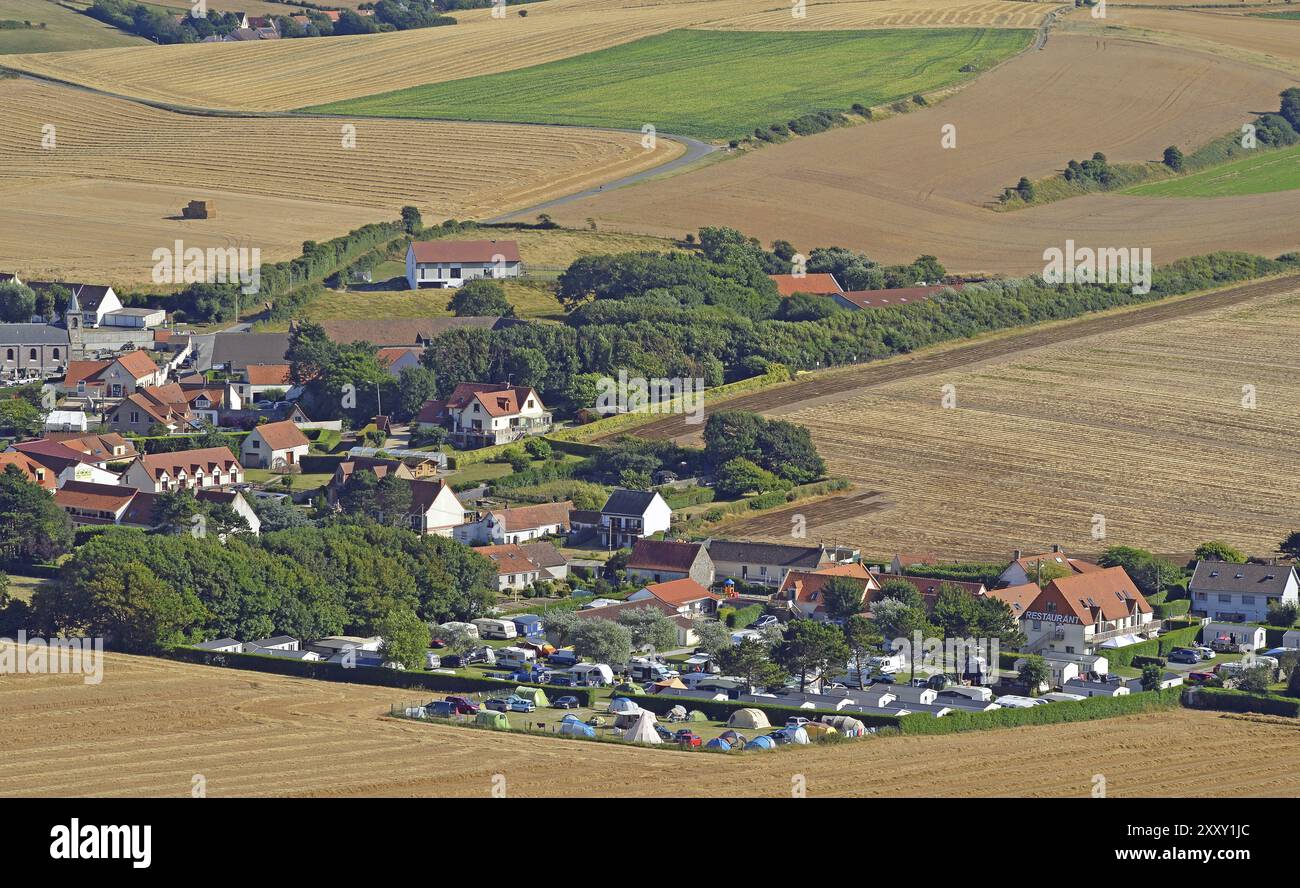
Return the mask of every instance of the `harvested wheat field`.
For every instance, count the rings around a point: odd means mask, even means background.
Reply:
[[[1071,16],[1064,27],[1068,30],[1095,33],[1120,27],[1133,36],[1171,46],[1183,47],[1272,68],[1294,75],[1300,75],[1300,20],[1271,19],[1233,9],[1180,9],[1125,8],[1110,5],[1105,19],[1094,20],[1082,15]],[[1250,13],[1267,12],[1266,8],[1250,9]]]
[[[1214,792],[1227,796],[1294,795],[1300,791],[1300,727],[1289,721],[1231,717],[1182,710],[1094,722],[933,737],[870,738],[840,746],[731,757],[532,737],[389,720],[383,717],[404,692],[238,671],[109,653],[102,684],[93,687],[67,676],[5,676],[0,679],[0,744],[6,752],[0,775],[1,796],[190,796],[194,775],[203,775],[210,796],[488,796],[500,774],[510,796],[788,796],[794,775],[805,776],[808,795],[1088,796],[1096,773],[1106,776],[1110,796],[1206,795],[1201,766],[1207,759],[1235,763],[1214,779]],[[1023,749],[1035,748],[1035,767],[1025,768]]]
[[[428,220],[494,215],[625,176],[670,160],[684,150],[679,142],[660,138],[652,152],[641,147],[639,135],[564,128],[412,121],[202,117],[178,114],[74,89],[21,79],[0,81],[0,94],[10,122],[0,133],[0,228],[13,234],[0,241],[0,267],[67,276],[83,274],[125,283],[148,280],[152,250],[182,237],[189,246],[225,246],[229,240],[260,248],[267,262],[298,255],[303,239],[329,239],[363,223],[396,218],[401,205],[416,204]],[[209,222],[173,219],[190,199],[214,200],[218,216]],[[55,148],[43,149],[41,140],[45,125],[54,125]],[[355,148],[343,147],[346,126],[354,127]]]
[[[855,544],[877,557],[899,551],[937,551],[953,558],[994,559],[1011,550],[1060,543],[1069,551],[1094,552],[1108,544],[1128,544],[1163,552],[1189,552],[1206,539],[1221,539],[1264,557],[1297,525],[1294,504],[1300,497],[1300,461],[1292,431],[1300,421],[1300,361],[1290,344],[1300,332],[1300,289],[1150,325],[1039,348],[971,367],[909,377],[898,382],[772,411],[810,428],[832,474],[844,476],[872,495],[856,514],[846,516],[831,500],[805,509],[809,538]],[[789,520],[730,524],[725,533],[788,539]],[[1105,542],[1092,538],[1095,515],[1104,516]],[[943,409],[944,385],[953,385],[957,408]]]
[[[833,244],[860,249],[881,262],[905,262],[932,252],[951,269],[1019,273],[1041,271],[1043,249],[1072,238],[1081,244],[1150,246],[1156,263],[1219,249],[1253,250],[1274,255],[1300,246],[1300,237],[1276,221],[1300,215],[1300,191],[1200,202],[1195,213],[1172,209],[1166,200],[1105,194],[1006,213],[988,209],[1002,188],[1025,176],[1039,178],[1102,149],[1113,162],[1158,159],[1165,145],[1196,146],[1235,129],[1262,110],[1277,107],[1278,93],[1296,81],[1287,75],[1216,56],[1120,38],[1056,34],[1043,49],[1014,58],[935,106],[862,126],[840,129],[765,149],[723,163],[606,192],[556,207],[551,215],[569,225],[593,217],[604,228],[672,235],[707,225],[732,225],[766,242],[784,237],[802,251]],[[941,127],[955,126],[956,149],[941,147]]]
[[[1035,24],[1049,7],[1002,0],[939,0],[809,3],[807,18],[795,20],[786,6],[782,15],[770,16],[771,0],[682,0],[630,3],[625,0],[551,0],[528,6],[526,18],[513,9],[502,19],[494,19],[489,8],[455,12],[458,25],[384,34],[226,44],[147,46],[140,51],[14,55],[5,60],[12,67],[135,97],[197,107],[245,110],[288,110],[414,86],[527,67],[605,48],[678,28],[726,26],[741,29],[806,30],[908,25],[894,18],[926,19],[918,24],[952,27],[967,25],[1020,27]]]

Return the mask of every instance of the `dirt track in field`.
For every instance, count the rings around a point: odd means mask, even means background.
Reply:
[[[616,796],[789,796],[794,775],[805,777],[808,796],[1088,796],[1096,774],[1106,776],[1108,795],[1293,796],[1300,793],[1300,728],[1292,721],[1237,718],[1183,710],[1093,722],[930,737],[871,738],[839,746],[729,757],[524,736],[390,720],[384,714],[404,693],[380,688],[312,681],[124,655],[108,655],[103,683],[91,687],[70,676],[0,676],[0,796],[189,796],[196,775],[203,775],[209,796],[488,796],[500,774],[508,797]],[[1216,761],[1214,780],[1207,781],[1203,768]]]
[[[885,384],[942,371],[968,367],[1021,352],[1129,328],[1148,325],[1285,292],[1300,286],[1300,274],[1185,297],[1163,300],[1132,310],[1091,316],[978,340],[953,347],[938,347],[907,356],[816,375],[784,385],[723,401],[710,409],[735,409],[774,414],[786,409],[801,409],[814,406],[824,398],[867,390]],[[634,429],[633,434],[648,439],[689,439],[699,437],[700,425],[686,423],[687,416],[674,414]]]

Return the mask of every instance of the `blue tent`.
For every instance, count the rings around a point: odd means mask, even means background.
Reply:
[[[747,743],[744,748],[747,750],[774,750],[777,744],[768,736],[759,736]]]
[[[575,736],[587,738],[596,738],[596,733],[595,729],[576,719],[570,720],[566,719],[560,724],[559,733],[563,735]]]
[[[726,741],[719,738],[715,738],[707,742],[704,746],[708,749],[712,749],[724,751],[731,751],[731,744]]]

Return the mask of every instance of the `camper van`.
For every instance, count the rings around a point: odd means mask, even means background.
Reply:
[[[591,686],[607,686],[613,684],[613,672],[607,664],[577,664],[569,671],[578,685]]]
[[[514,623],[509,621],[489,618],[480,618],[471,622],[478,628],[481,639],[490,639],[509,640],[518,637],[517,629]]]
[[[496,666],[512,670],[519,670],[527,668],[536,658],[534,651],[519,647],[511,646],[496,650]]]
[[[867,663],[878,670],[883,673],[890,674],[898,672],[906,667],[906,659],[901,652],[894,652],[868,658]]]
[[[553,666],[562,668],[577,665],[579,661],[579,657],[573,649],[569,648],[565,648],[556,651],[547,658],[549,663]]]
[[[677,671],[645,658],[633,658],[628,664],[625,670],[631,677],[633,681],[642,682],[654,682],[663,680],[678,675]]]

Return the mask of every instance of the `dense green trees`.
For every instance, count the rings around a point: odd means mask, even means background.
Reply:
[[[455,541],[372,524],[341,522],[325,528],[303,527],[268,533],[259,539],[240,535],[221,543],[211,536],[157,535],[117,527],[103,531],[78,549],[63,567],[56,582],[39,590],[34,598],[35,620],[43,630],[103,634],[129,650],[151,649],[185,639],[227,636],[246,639],[281,633],[307,639],[342,632],[372,635],[394,609],[408,609],[426,622],[473,618],[484,614],[495,597],[496,576],[491,563]]]
[[[37,309],[37,302],[35,293],[28,286],[12,281],[0,283],[0,322],[11,323],[26,323],[30,322]]]
[[[458,317],[503,316],[514,317],[515,313],[514,307],[508,300],[504,287],[497,281],[485,278],[479,278],[467,282],[461,287],[455,290],[446,307]]]
[[[724,465],[737,458],[747,460],[785,480],[797,484],[806,483],[825,475],[825,463],[818,454],[807,429],[781,420],[769,420],[756,414],[743,411],[724,411],[712,412],[705,424],[704,437],[706,452],[715,464]]]
[[[30,480],[15,466],[8,464],[0,474],[0,560],[50,559],[67,551],[72,546],[73,537],[71,525],[65,512],[55,504],[53,499],[46,490]]]

